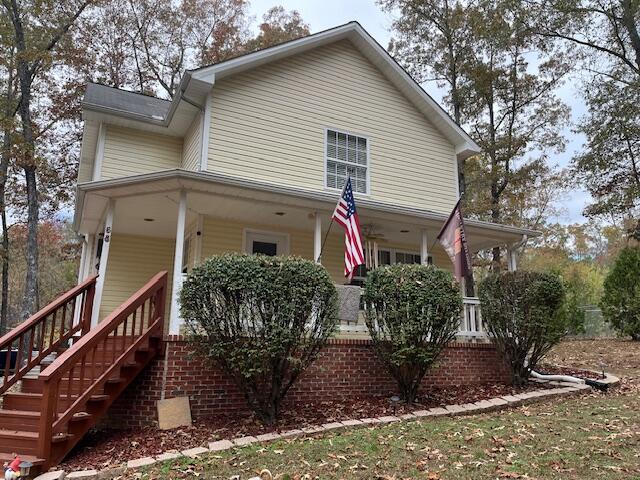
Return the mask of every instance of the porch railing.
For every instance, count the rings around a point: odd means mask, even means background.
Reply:
[[[486,332],[483,327],[481,313],[480,300],[476,297],[463,297],[463,309],[458,330],[458,335],[464,337],[486,337]],[[339,331],[346,334],[368,334],[368,330],[364,322],[363,313],[361,310],[359,320],[354,324],[340,324]]]
[[[67,341],[77,333],[84,334],[90,330],[92,308],[97,275],[96,274],[62,295],[2,337],[0,341],[0,356],[4,357],[4,368],[1,374],[0,395],[4,393],[47,356],[61,347],[65,346]]]
[[[41,458],[49,458],[52,436],[62,432],[66,424],[75,414],[82,412],[88,402],[103,393],[103,388],[109,379],[119,372],[121,367],[152,337],[162,338],[164,321],[165,301],[167,289],[167,272],[160,272],[124,303],[78,341],[73,348],[61,355],[38,376],[43,383],[42,404],[39,430],[40,434],[38,450]]]
[[[486,333],[483,328],[480,304],[480,300],[476,297],[463,297],[463,312],[458,335],[474,337],[486,336]]]

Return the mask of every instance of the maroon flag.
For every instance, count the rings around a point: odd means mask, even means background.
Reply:
[[[463,278],[468,277],[472,274],[472,267],[471,258],[465,235],[463,218],[460,206],[460,201],[458,201],[449,217],[442,228],[437,238],[449,256],[454,266],[454,274],[457,280],[461,282]]]

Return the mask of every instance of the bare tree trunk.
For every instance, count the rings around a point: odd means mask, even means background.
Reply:
[[[6,214],[6,206],[5,191],[10,153],[11,139],[8,127],[4,133],[2,157],[0,164],[0,215],[2,227],[2,266],[1,270],[2,278],[1,294],[0,319],[0,336],[6,332],[8,321],[9,275],[9,264],[10,260],[9,253],[9,245],[8,230]]]
[[[27,211],[26,274],[22,310],[22,316],[24,320],[38,309],[38,239],[39,205],[37,190],[36,165],[34,157],[35,149],[33,126],[30,107],[31,101],[31,89],[33,78],[33,73],[29,63],[22,14],[16,0],[2,0],[10,14],[15,36],[17,61],[16,70],[21,96],[18,111],[21,121],[23,143],[20,164],[24,171],[25,175],[27,195]]]
[[[12,47],[9,53],[11,57],[9,63],[6,94],[5,99],[5,110],[4,115],[5,127],[3,137],[2,153],[0,157],[0,215],[2,231],[2,263],[1,272],[2,278],[0,316],[0,336],[6,332],[8,323],[9,281],[9,270],[10,262],[8,228],[6,214],[6,187],[9,163],[11,156],[11,146],[12,142],[11,133],[11,121],[14,116],[14,73],[14,52]]]

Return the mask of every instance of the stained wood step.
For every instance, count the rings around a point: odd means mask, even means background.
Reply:
[[[39,427],[40,411],[7,410],[0,410],[0,427],[9,430],[20,430],[37,432]]]
[[[44,460],[35,456],[29,455],[24,455],[20,454],[21,460],[31,462],[35,466],[41,465],[44,461]],[[0,463],[9,462],[13,461],[13,452],[9,453],[0,451]]]
[[[42,394],[36,393],[8,393],[4,395],[3,406],[3,410],[16,410],[36,412],[40,411],[42,406]],[[69,405],[69,403],[74,401],[79,397],[76,395],[71,395],[68,399],[66,395],[60,397],[58,401],[58,412],[64,412]],[[89,402],[101,402],[109,398],[109,395],[100,394],[96,394],[89,398]]]
[[[6,452],[9,451],[16,452],[22,455],[35,455],[37,452],[38,433],[19,430],[10,430],[0,429],[0,451]]]

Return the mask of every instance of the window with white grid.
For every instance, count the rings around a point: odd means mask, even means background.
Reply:
[[[367,177],[368,161],[368,147],[366,138],[332,130],[327,130],[326,147],[326,165],[327,177],[326,179],[327,187],[331,188],[342,189],[348,177],[351,177],[352,185],[354,192],[363,193],[368,193]]]

